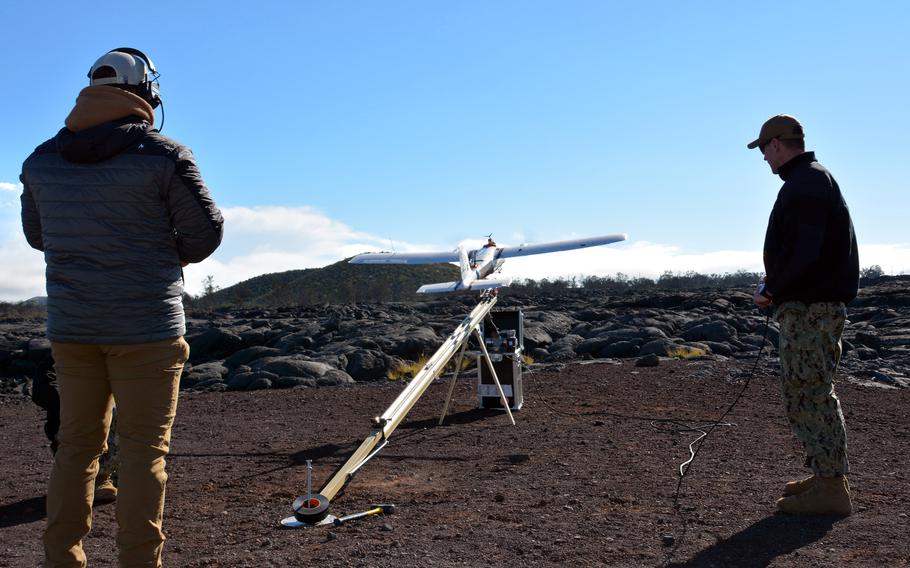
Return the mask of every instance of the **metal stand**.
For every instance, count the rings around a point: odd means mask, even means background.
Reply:
[[[483,360],[484,360],[498,390],[503,406],[509,418],[513,425],[515,424],[508,399],[503,389],[496,372],[492,360],[486,347],[484,339],[476,327],[473,331],[480,345]],[[453,378],[449,388],[442,412],[439,419],[438,424],[442,425],[448,409],[461,366],[467,343],[465,342],[460,353]]]
[[[466,341],[460,350],[455,369],[439,420],[437,425],[442,425],[447,414],[448,409],[463,361],[463,360],[467,345]]]
[[[282,526],[293,528],[312,526],[326,518],[328,506],[317,506],[316,502],[329,503],[362,466],[376,455],[388,442],[388,438],[432,382],[441,375],[447,364],[460,348],[458,363],[455,373],[456,379],[471,333],[475,334],[481,347],[482,352],[496,384],[511,424],[516,424],[507,399],[498,378],[478,327],[496,303],[498,299],[494,292],[488,291],[481,294],[481,301],[448,338],[390,406],[379,416],[372,418],[373,428],[367,437],[349,458],[335,473],[318,494],[306,499],[298,498],[295,502],[295,515],[282,520]],[[443,415],[447,409],[455,381],[453,378]]]

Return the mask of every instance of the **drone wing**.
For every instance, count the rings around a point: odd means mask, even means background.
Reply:
[[[377,253],[363,253],[352,258],[348,263],[357,264],[425,264],[455,262],[459,262],[459,254],[457,250],[452,251],[411,253],[379,252]]]
[[[501,259],[571,250],[594,247],[627,240],[627,234],[612,234],[596,237],[552,242],[501,248],[497,258]]]

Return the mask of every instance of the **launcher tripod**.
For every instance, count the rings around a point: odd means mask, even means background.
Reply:
[[[493,378],[510,422],[514,425],[515,421],[491,359],[479,330],[480,325],[490,312],[498,299],[494,290],[486,290],[481,295],[480,302],[455,330],[388,408],[379,416],[371,419],[373,427],[367,437],[348,459],[333,475],[319,493],[306,495],[298,497],[292,504],[294,515],[281,520],[281,525],[288,528],[298,528],[316,525],[327,518],[331,501],[353,477],[357,471],[387,445],[389,437],[433,381],[440,376],[453,356],[458,353],[460,363],[472,333],[476,336],[484,359]],[[451,387],[442,413],[444,418],[451,395]]]

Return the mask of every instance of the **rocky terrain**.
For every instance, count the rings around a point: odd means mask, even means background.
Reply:
[[[331,504],[333,514],[352,514],[380,501],[398,505],[396,515],[372,517],[341,526],[289,530],[278,527],[294,498],[304,492],[307,459],[314,463],[314,485],[318,490],[369,432],[369,418],[385,409],[403,388],[401,382],[384,379],[391,369],[430,353],[473,306],[469,296],[427,303],[321,307],[217,313],[190,321],[194,358],[187,367],[168,465],[165,565],[187,567],[548,566],[747,567],[910,566],[907,473],[910,468],[907,379],[910,338],[907,279],[890,279],[865,289],[851,308],[838,387],[849,431],[854,515],[848,518],[795,518],[772,513],[784,481],[803,475],[801,452],[787,424],[780,400],[774,326],[764,333],[765,316],[750,307],[748,290],[599,296],[576,291],[551,297],[502,297],[500,307],[522,306],[526,315],[526,349],[533,357],[524,376],[525,403],[513,427],[499,411],[478,409],[475,380],[459,380],[447,422],[436,426],[451,374],[430,387],[375,460],[369,462]],[[0,422],[0,568],[40,565],[46,486],[52,457],[42,431],[42,412],[27,399],[29,369],[48,355],[40,317],[2,321]],[[109,505],[95,508],[93,530],[84,543],[92,566],[115,566],[116,509]],[[681,485],[677,468],[689,455],[689,446],[734,400],[751,376],[744,398],[707,440]],[[768,346],[755,366],[761,344]]]
[[[525,403],[513,427],[501,412],[478,409],[474,380],[459,379],[448,421],[436,426],[450,376],[431,386],[377,457],[368,463],[331,503],[332,514],[344,515],[367,509],[373,503],[396,503],[397,514],[367,518],[344,525],[297,530],[280,529],[279,520],[291,514],[291,501],[305,492],[306,460],[313,460],[313,487],[320,488],[370,431],[369,418],[385,409],[403,388],[400,382],[385,381],[334,387],[240,392],[182,392],[168,463],[165,566],[192,568],[379,567],[697,567],[701,568],[910,567],[908,471],[910,467],[909,389],[838,382],[850,439],[854,515],[848,518],[795,518],[772,513],[785,481],[804,475],[803,457],[784,417],[774,359],[764,358],[740,403],[704,444],[676,499],[679,465],[689,457],[688,445],[732,403],[752,368],[752,360],[726,360],[662,359],[657,367],[638,367],[633,360],[601,359],[538,370],[524,374]],[[0,568],[32,568],[41,564],[45,494],[52,458],[42,431],[40,410],[23,396],[4,396],[0,406]],[[93,528],[85,543],[91,566],[116,566],[115,506],[96,507]]]
[[[475,296],[463,295],[416,303],[332,305],[291,308],[220,311],[189,319],[187,336],[192,353],[181,383],[182,389],[202,391],[280,389],[301,386],[326,386],[387,379],[407,374],[407,366],[432,354],[475,304]],[[777,343],[777,326],[752,306],[750,290],[744,289],[638,293],[634,292],[611,296],[583,290],[568,290],[557,295],[504,295],[495,309],[523,308],[525,319],[525,352],[534,363],[548,363],[608,358],[625,359],[653,356],[707,357],[716,360],[752,356],[762,344],[772,353]],[[910,277],[891,277],[864,288],[849,309],[849,323],[845,331],[842,370],[851,380],[870,381],[903,388],[910,384]],[[0,321],[0,392],[21,392],[27,388],[27,375],[50,353],[41,319],[9,318]]]

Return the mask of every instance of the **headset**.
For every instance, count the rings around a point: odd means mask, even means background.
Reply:
[[[148,102],[153,109],[157,108],[162,102],[158,80],[160,76],[150,58],[140,50],[128,47],[121,47],[109,51],[92,65],[87,76],[92,79],[93,71],[102,66],[108,66],[113,68],[117,74],[118,79],[122,80],[122,84],[129,84],[137,89],[136,94]],[[124,77],[121,79],[121,74],[128,72],[113,61],[105,61],[106,56],[118,52],[137,57],[145,63],[145,69],[142,79],[134,78],[135,84],[128,78]],[[109,82],[105,84],[119,84],[115,82]]]

